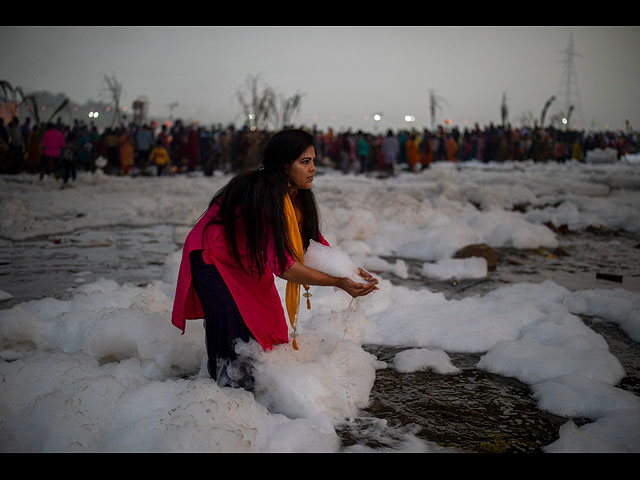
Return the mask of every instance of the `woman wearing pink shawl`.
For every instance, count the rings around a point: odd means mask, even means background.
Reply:
[[[184,333],[188,319],[204,319],[208,373],[222,385],[251,387],[251,375],[243,373],[236,379],[232,379],[228,366],[238,358],[233,346],[239,340],[246,342],[256,340],[266,352],[275,345],[289,342],[288,328],[281,299],[276,289],[274,274],[287,280],[287,308],[290,322],[297,307],[289,304],[300,301],[295,293],[299,285],[335,286],[344,290],[354,297],[365,295],[376,289],[377,280],[361,270],[367,284],[354,283],[351,279],[334,277],[303,265],[303,249],[307,248],[311,239],[329,245],[319,231],[318,212],[311,186],[315,172],[315,150],[313,136],[302,130],[284,130],[273,135],[263,152],[262,167],[238,174],[212,198],[207,210],[187,236],[183,249],[171,322]]]

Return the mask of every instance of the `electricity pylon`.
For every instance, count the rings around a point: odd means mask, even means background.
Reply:
[[[557,97],[559,101],[557,105],[559,115],[566,119],[566,127],[570,126],[572,113],[577,116],[577,121],[573,123],[585,129],[586,124],[579,91],[577,79],[577,72],[575,67],[574,58],[582,55],[574,51],[573,36],[571,33],[569,43],[567,48],[560,51],[563,55],[564,72]]]

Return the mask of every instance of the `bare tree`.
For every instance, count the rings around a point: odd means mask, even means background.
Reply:
[[[287,97],[282,94],[278,94],[273,88],[266,84],[261,91],[259,85],[259,75],[249,75],[246,80],[244,85],[236,91],[237,97],[242,107],[244,118],[253,129],[264,130],[271,128],[278,129],[282,128],[290,123],[294,114],[299,112],[302,97],[302,93],[297,93],[291,97]]]
[[[0,90],[2,94],[6,108],[11,117],[18,117],[18,109],[21,104],[26,103],[26,98],[20,87],[13,87],[10,82],[4,80],[0,80]],[[18,94],[22,100],[19,103],[18,99]]]
[[[505,128],[508,117],[508,109],[506,97],[506,93],[503,92],[502,102],[501,107],[501,116],[502,126]]]
[[[180,103],[176,102],[172,102],[164,106],[168,107],[170,112],[169,117],[170,122],[173,122],[173,113],[174,109],[178,107]]]
[[[251,127],[254,127],[261,130],[266,128],[273,115],[273,111],[275,103],[275,92],[267,85],[261,93],[259,90],[259,75],[249,75],[245,81],[245,84],[236,91],[237,97],[242,107],[245,121],[249,123]]]
[[[525,111],[520,115],[519,120],[519,124],[522,126],[530,127],[534,127],[535,125],[535,119],[533,113],[530,111]]]
[[[429,106],[431,121],[431,129],[433,130],[435,127],[435,120],[436,110],[441,109],[441,102],[447,103],[445,99],[434,94],[430,88],[429,93]]]
[[[544,106],[541,114],[540,127],[540,128],[544,128],[544,123],[546,114],[549,107],[554,100],[555,102],[556,97],[555,96],[551,96],[547,101]]]
[[[290,124],[294,115],[299,112],[302,96],[300,93],[296,93],[296,94],[288,98],[281,94],[279,95],[280,105],[279,112],[277,112],[278,123],[276,124],[276,128],[282,128]]]
[[[123,118],[121,114],[120,102],[123,89],[122,90],[122,85],[117,79],[115,75],[110,76],[106,75],[104,77],[105,87],[102,92],[106,94],[109,101],[113,102],[115,106],[111,127],[113,127],[117,122],[119,125],[123,125]]]
[[[574,110],[574,105],[570,105],[568,111],[566,118],[566,125],[567,129],[569,128],[570,124],[571,117]]]
[[[148,98],[143,95],[137,98],[133,103],[133,108],[134,112],[133,119],[133,123],[136,125],[140,125],[144,124],[148,116],[149,102]]]
[[[551,115],[549,119],[549,123],[552,127],[559,128],[563,125],[562,121],[565,115],[561,112],[557,112],[552,115]]]
[[[5,103],[8,107],[11,115],[18,117],[18,111],[20,106],[24,104],[28,105],[32,111],[30,112],[33,117],[35,124],[40,124],[41,120],[39,114],[39,108],[35,95],[25,95],[20,87],[13,87],[10,82],[4,80],[0,80],[0,90],[5,99]],[[61,103],[51,114],[47,122],[50,122],[54,116],[68,106],[70,102],[66,96]],[[19,95],[22,100],[18,101],[18,95]]]

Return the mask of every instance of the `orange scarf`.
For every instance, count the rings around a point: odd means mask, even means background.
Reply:
[[[288,231],[290,245],[294,259],[303,264],[304,255],[302,238],[299,227],[299,220],[302,215],[300,211],[294,207],[289,195],[287,194],[284,199],[284,210]],[[288,280],[286,287],[285,297],[286,305],[290,323],[294,331],[292,345],[295,350],[299,349],[296,342],[297,333],[296,333],[300,295],[300,284]],[[304,295],[307,299],[307,309],[310,309],[310,293],[308,293],[309,285],[303,285],[307,291]]]

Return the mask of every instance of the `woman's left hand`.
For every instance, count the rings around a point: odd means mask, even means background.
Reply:
[[[368,272],[361,268],[358,268],[358,274],[368,283],[374,282],[375,280],[377,284],[377,279],[376,279]],[[377,288],[378,287],[374,288],[377,289]]]

